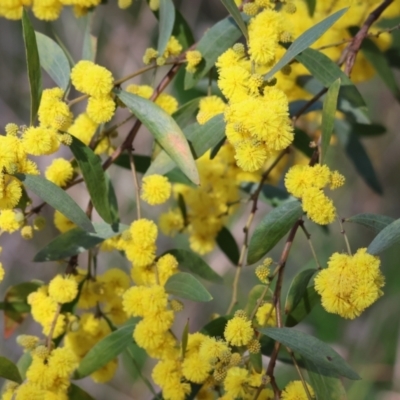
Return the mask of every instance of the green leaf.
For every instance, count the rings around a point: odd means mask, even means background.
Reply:
[[[196,98],[191,100],[186,103],[179,108],[172,116],[173,118],[179,126],[183,129],[191,120],[195,118],[197,110],[198,110],[200,100],[204,97],[198,97]]]
[[[27,352],[22,354],[17,363],[17,367],[22,380],[25,380],[26,378],[26,373],[32,362],[32,357],[30,353],[31,352]]]
[[[385,133],[387,128],[382,125],[378,124],[369,124],[357,123],[357,122],[351,124],[351,132],[354,134],[364,137],[373,137],[381,135]]]
[[[364,226],[377,233],[378,233],[389,225],[395,221],[392,217],[381,215],[369,213],[362,213],[345,219],[345,222],[355,223]]]
[[[115,199],[115,194],[112,195],[113,190],[107,183],[105,174],[103,170],[100,157],[94,153],[92,149],[91,149],[74,136],[72,136],[72,141],[70,148],[76,160],[84,178],[91,200],[95,208],[104,221],[110,224],[114,223],[118,218],[111,208],[109,196]]]
[[[182,359],[184,359],[187,347],[188,342],[189,326],[189,319],[188,319],[185,325],[184,329],[182,333],[181,343],[182,353]]]
[[[308,9],[310,17],[312,17],[314,14],[316,6],[316,1],[318,0],[305,0],[307,4]]]
[[[265,198],[266,202],[274,207],[277,207],[290,198],[290,194],[288,193],[286,189],[278,187],[268,184],[264,184],[262,188],[262,192],[263,196],[262,199]]]
[[[218,233],[216,240],[219,247],[234,265],[238,264],[240,254],[238,246],[235,239],[230,232],[226,227],[222,227],[222,228]]]
[[[184,18],[181,13],[177,10],[175,10],[175,21],[172,33],[177,39],[181,44],[184,50],[190,47],[194,42],[193,34],[189,25]]]
[[[83,358],[74,374],[73,379],[81,379],[91,374],[102,367],[115,358],[133,341],[133,330],[138,320],[132,321],[132,320],[108,335],[95,344]]]
[[[164,254],[170,254],[174,256],[177,260],[179,264],[179,268],[187,270],[196,275],[208,281],[216,283],[221,283],[223,279],[199,256],[193,252],[188,250],[182,249],[172,249],[165,252]]]
[[[253,287],[250,291],[248,295],[248,300],[245,309],[247,315],[250,316],[254,310],[266,287],[266,285],[258,284]],[[269,288],[266,294],[263,298],[263,301],[267,301],[272,299],[272,292]]]
[[[80,17],[84,19],[83,47],[82,48],[82,60],[87,60],[95,62],[97,49],[97,37],[91,34],[91,29],[94,12],[89,12],[85,17]]]
[[[106,181],[106,188],[108,200],[109,209],[111,218],[114,224],[119,222],[119,215],[118,202],[115,191],[108,173],[104,172],[105,177]]]
[[[33,261],[38,262],[61,260],[81,253],[96,246],[106,239],[111,238],[120,234],[128,228],[128,225],[119,224],[111,225],[101,222],[99,223],[94,223],[94,232],[88,232],[79,228],[75,228],[63,233],[55,238],[35,255]]]
[[[158,106],[152,102],[148,100],[127,92],[116,90],[116,94],[130,110],[148,129],[153,135],[158,143],[193,183],[199,184],[199,177],[196,165],[190,150],[189,145],[183,133],[171,116],[170,116]]]
[[[357,373],[352,369],[340,355],[329,346],[320,340],[303,332],[289,328],[259,328],[260,332],[288,347],[300,355],[306,360],[310,361],[317,366],[324,369],[335,376],[342,376],[354,380],[361,379]]]
[[[256,228],[251,238],[249,246],[247,260],[249,264],[253,264],[258,261],[276,245],[291,228],[298,219],[302,216],[303,212],[300,201],[290,201],[270,211],[260,222]]]
[[[315,305],[320,304],[321,300],[319,294],[315,290],[313,286],[308,287],[300,302],[298,303],[297,307],[292,310],[289,314],[286,319],[285,326],[289,327],[293,327],[299,323],[311,312]]]
[[[175,8],[172,0],[160,0],[159,15],[159,29],[158,44],[157,48],[159,56],[162,56],[166,48],[168,42],[171,36],[173,30],[175,18]]]
[[[151,157],[143,155],[133,155],[136,170],[138,173],[142,173],[144,174],[150,166],[151,164]],[[129,170],[131,169],[130,164],[129,154],[125,153],[122,153],[116,160],[113,164],[118,166]]]
[[[265,80],[269,80],[280,70],[291,61],[299,54],[305,50],[309,47],[315,42],[348,10],[348,7],[342,9],[331,15],[322,21],[314,25],[309,29],[303,33],[292,43],[283,56],[278,62],[264,77]]]
[[[365,101],[358,90],[352,82],[345,74],[336,63],[331,60],[324,54],[316,50],[310,49],[306,49],[295,58],[306,67],[314,77],[326,87],[328,87],[340,77],[341,85],[340,95],[347,99],[353,106],[364,109],[366,108]]]
[[[329,372],[308,360],[305,359],[303,360],[306,371],[307,370],[311,385],[314,391],[317,400],[347,400],[346,392],[341,382],[338,378],[330,376]]]
[[[383,194],[383,190],[375,172],[373,165],[364,147],[356,135],[352,134],[350,124],[344,120],[335,120],[335,132],[337,137],[344,148],[348,157],[353,163],[357,171],[371,189],[379,194]]]
[[[250,362],[253,368],[256,372],[260,374],[262,371],[263,366],[262,359],[262,355],[261,351],[255,354],[251,353],[249,355]]]
[[[294,130],[294,139],[293,144],[295,148],[299,150],[308,157],[311,158],[313,154],[314,150],[314,149],[309,146],[312,141],[308,134],[302,130],[296,127]]]
[[[242,35],[242,32],[235,22],[232,17],[227,17],[217,23],[207,30],[196,46],[196,50],[200,51],[203,58],[200,64],[196,68],[196,72],[193,74],[186,71],[184,87],[186,90],[191,88],[213,68],[219,56],[239,40]]]
[[[289,288],[286,299],[285,308],[285,313],[288,314],[297,307],[307,290],[308,283],[316,271],[315,269],[307,269],[298,273],[293,279]]]
[[[20,384],[23,381],[16,365],[11,361],[4,357],[0,356],[0,377]]]
[[[220,150],[225,143],[226,141],[226,137],[223,137],[219,143],[211,150],[210,155],[210,160],[213,160],[217,155]]]
[[[248,32],[247,27],[236,4],[235,4],[234,0],[221,0],[222,3],[231,15],[232,17],[235,21],[242,32],[244,37],[245,37],[246,41],[248,41]]]
[[[122,360],[124,368],[129,375],[131,382],[135,381],[140,377],[142,377],[141,371],[146,362],[147,358],[148,358],[147,354],[144,350],[135,343],[133,342],[128,344],[127,348],[123,351],[122,356]]]
[[[72,383],[69,387],[68,390],[68,399],[71,400],[94,400],[94,398],[85,391],[78,386]]]
[[[373,240],[368,247],[367,252],[373,255],[377,255],[400,241],[400,219],[397,219],[381,230],[377,236]]]
[[[336,114],[338,97],[341,82],[339,77],[337,80],[332,83],[329,87],[327,94],[324,100],[322,116],[322,124],[321,129],[322,133],[321,148],[321,164],[326,163],[326,154],[329,147],[334,126],[335,114]]]
[[[227,322],[233,317],[231,316],[222,316],[213,320],[208,323],[202,328],[200,332],[206,335],[214,337],[222,337],[224,336],[224,332]]]
[[[189,273],[180,272],[171,276],[165,284],[165,288],[166,292],[175,296],[199,302],[207,302],[213,299],[211,295],[201,283]]]
[[[315,101],[312,105],[308,106],[309,102],[309,100],[296,100],[289,103],[289,113],[290,117],[294,116],[307,105],[308,107],[303,111],[301,115],[304,115],[310,112],[322,110],[323,104],[321,101]]]
[[[18,173],[14,175],[18,179],[29,189],[44,201],[57,210],[78,226],[89,232],[95,232],[92,223],[84,212],[66,192],[53,183],[41,177],[41,176]]]
[[[35,32],[41,67],[45,70],[57,85],[65,92],[68,88],[70,77],[70,67],[68,59],[64,52],[58,44],[50,38],[43,34],[38,32]]]
[[[33,125],[36,118],[40,103],[42,92],[42,80],[40,66],[40,61],[35,32],[29,19],[27,12],[24,7],[22,15],[23,36],[24,40],[26,57],[30,90],[31,107],[30,112],[30,125]]]

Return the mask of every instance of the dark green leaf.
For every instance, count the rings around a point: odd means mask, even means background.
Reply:
[[[172,0],[160,0],[159,13],[159,29],[158,44],[157,48],[159,56],[162,56],[166,48],[168,42],[171,36],[173,30],[175,18],[175,8]]]
[[[22,354],[17,363],[17,367],[19,372],[22,379],[23,380],[27,379],[26,378],[26,373],[32,362],[32,357],[30,353],[31,352],[27,352]]]
[[[337,107],[338,96],[341,83],[340,78],[336,79],[329,87],[327,94],[324,100],[323,106],[322,119],[321,129],[322,133],[321,146],[321,164],[326,163],[326,154],[330,144],[332,134],[334,127],[334,123]]]
[[[85,391],[78,386],[74,384],[71,384],[68,390],[68,399],[71,400],[94,400],[94,398]]]
[[[219,143],[211,150],[210,154],[210,158],[211,160],[215,158],[217,155],[219,151],[225,143],[226,141],[226,137],[223,137]]]
[[[138,173],[142,173],[144,174],[150,166],[151,162],[151,157],[143,155],[133,155],[136,170]],[[113,164],[126,169],[131,169],[129,155],[126,153],[122,153],[116,160]]]
[[[70,67],[68,59],[65,54],[58,44],[50,38],[38,32],[35,32],[41,66],[49,75],[58,86],[65,91],[67,90],[70,78]]]
[[[347,99],[354,106],[365,109],[366,105],[364,100],[358,90],[336,63],[331,60],[324,54],[316,50],[311,49],[307,49],[300,54],[295,58],[304,65],[316,79],[322,83],[325,87],[329,87],[333,82],[340,78],[341,84],[340,95]]]
[[[295,330],[291,328],[259,328],[260,332],[288,347],[300,355],[306,360],[310,361],[317,366],[329,372],[334,375],[346,377],[349,379],[356,380],[361,379],[357,373],[351,368],[341,356],[328,345],[316,338],[300,331]]]
[[[317,270],[313,269],[307,269],[300,272],[296,275],[292,281],[289,289],[287,294],[285,306],[285,313],[288,314],[292,312],[298,305],[306,293],[308,284],[311,278]]]
[[[257,303],[260,299],[266,288],[266,285],[258,284],[253,287],[250,291],[248,295],[248,300],[245,309],[246,312],[249,317],[251,316],[256,307]],[[270,289],[268,289],[267,292],[263,298],[262,301],[267,301],[272,299],[272,293]]]
[[[221,0],[222,3],[231,15],[232,17],[235,21],[242,32],[244,37],[248,42],[248,32],[247,27],[236,4],[234,0]]]
[[[268,203],[274,207],[278,206],[284,202],[285,201],[289,199],[290,195],[286,190],[286,189],[278,187],[268,184],[264,184],[262,188],[262,193],[265,198],[267,203]]]
[[[123,326],[108,335],[95,344],[83,358],[73,376],[74,379],[81,379],[91,374],[102,367],[115,358],[133,341],[133,331],[137,321],[130,321]]]
[[[55,184],[40,176],[18,173],[14,175],[18,179],[29,189],[44,201],[57,210],[78,226],[89,232],[94,232],[94,228],[91,221],[83,211],[67,193]]]
[[[218,283],[222,283],[222,277],[215,272],[202,258],[193,252],[188,250],[182,249],[173,249],[166,252],[167,253],[173,255],[177,260],[179,264],[179,268],[190,271],[192,273],[208,281]]]
[[[111,179],[106,171],[104,174],[105,175],[106,183],[106,187],[108,202],[111,218],[114,224],[119,222],[119,216],[118,203],[116,195]]]
[[[377,233],[378,233],[390,224],[396,220],[388,216],[381,215],[369,213],[362,213],[345,219],[345,222],[355,223],[364,226]]]
[[[114,223],[118,218],[112,210],[111,208],[109,196],[115,198],[109,190],[113,191],[107,183],[104,171],[102,166],[100,157],[94,153],[91,149],[74,136],[72,136],[72,141],[70,148],[76,160],[84,178],[91,200],[95,208],[104,221],[110,224]]]
[[[184,86],[186,90],[194,87],[199,80],[204,77],[215,64],[219,56],[236,43],[243,34],[231,16],[220,21],[205,32],[205,33],[196,46],[196,50],[200,51],[203,58],[200,64],[196,68],[196,72],[193,74],[186,71]]]
[[[372,136],[372,137],[384,134],[386,132],[386,128],[382,125],[378,124],[368,124],[356,123],[352,123],[351,125],[351,129],[352,133],[363,137],[367,137]]]
[[[269,212],[260,222],[256,228],[251,238],[249,246],[247,260],[249,264],[253,264],[258,261],[276,245],[291,228],[298,219],[302,216],[303,212],[300,202],[296,200],[285,203]]]
[[[299,150],[308,157],[311,158],[313,154],[314,150],[314,149],[309,146],[312,141],[308,134],[302,130],[298,128],[295,128],[294,133],[294,137],[293,146],[297,149]]]
[[[86,16],[80,18],[84,18],[84,27],[85,25],[83,36],[82,60],[87,60],[95,62],[97,49],[97,37],[91,34],[91,29],[93,16],[93,12],[89,12]]]
[[[36,254],[33,261],[37,262],[61,260],[83,252],[98,245],[106,239],[119,235],[129,227],[126,225],[120,224],[110,225],[101,222],[99,223],[94,223],[94,232],[88,232],[78,228],[72,229],[58,236]]]
[[[198,97],[196,98],[191,100],[186,103],[179,108],[172,116],[176,122],[182,129],[195,118],[196,114],[197,111],[199,107],[199,103],[202,98],[203,97]]]
[[[294,310],[293,309],[286,319],[285,326],[289,327],[293,327],[303,320],[312,310],[314,306],[321,303],[320,295],[315,291],[314,287],[308,287],[303,297]]]
[[[238,246],[235,239],[230,232],[226,227],[222,227],[222,228],[218,233],[216,240],[219,247],[234,265],[238,264],[240,254]]]
[[[185,201],[183,196],[180,192],[178,195],[178,206],[181,212],[184,223],[186,224],[188,220],[187,217],[187,213]]]
[[[175,10],[175,21],[172,33],[172,35],[176,37],[183,47],[183,50],[185,50],[191,46],[195,42],[193,36],[192,32],[190,27],[182,15],[178,10]]]
[[[175,168],[168,172],[164,174],[165,178],[166,176],[170,182],[179,183],[185,184],[185,185],[193,187],[196,187],[187,177],[178,167],[175,167]]]
[[[290,117],[294,117],[293,116],[298,114],[301,110],[303,110],[306,105],[308,106],[300,115],[304,115],[310,112],[322,110],[323,105],[324,104],[320,101],[313,102],[309,107],[308,104],[309,104],[309,100],[296,100],[289,103],[289,113]]]
[[[182,333],[181,343],[182,353],[182,359],[186,358],[185,357],[186,349],[187,349],[189,330],[189,319],[188,319],[185,325],[184,329]]]
[[[130,110],[149,130],[153,135],[158,143],[192,182],[199,185],[199,177],[196,165],[190,150],[189,145],[183,133],[171,116],[170,116],[158,106],[152,102],[148,100],[127,92],[116,90],[116,94]]]
[[[30,114],[30,125],[33,125],[39,108],[42,92],[42,80],[40,66],[40,61],[35,32],[29,19],[27,11],[23,9],[22,19],[23,35],[24,40],[26,57],[30,90],[31,107]]]
[[[231,316],[222,316],[213,320],[208,323],[201,329],[201,333],[202,333],[209,336],[216,337],[222,337],[224,336],[224,332],[227,322],[233,317]]]
[[[316,41],[348,10],[348,8],[343,8],[345,9],[340,10],[318,23],[314,25],[302,34],[292,43],[283,56],[278,62],[264,77],[265,80],[269,80],[280,70],[291,61],[300,53],[307,49],[309,47]]]
[[[353,163],[357,171],[371,189],[377,193],[382,195],[383,190],[375,172],[373,165],[364,147],[356,135],[351,133],[351,126],[347,121],[341,120],[335,120],[335,132],[340,142],[345,149],[347,155]]]
[[[367,252],[373,255],[377,255],[400,241],[400,219],[397,219],[381,230],[377,236],[373,240],[368,247]]]
[[[122,360],[124,368],[129,375],[130,380],[133,382],[139,378],[143,378],[145,379],[142,375],[142,369],[145,364],[148,357],[146,351],[137,345],[137,344],[133,342],[128,344],[127,348],[123,351],[122,356]],[[151,389],[153,387],[150,385]]]
[[[306,0],[307,5],[310,17],[312,17],[314,14],[316,6],[316,1],[318,0]]]
[[[309,377],[311,385],[314,391],[317,400],[346,400],[347,398],[345,390],[341,382],[338,378],[330,376],[330,372],[316,365],[312,362],[308,360],[304,359],[303,361]]]
[[[20,384],[23,381],[16,365],[5,357],[0,356],[0,377]]]
[[[165,285],[166,292],[175,296],[199,302],[207,302],[213,299],[211,295],[201,283],[189,273],[180,272],[173,275],[169,278]]]

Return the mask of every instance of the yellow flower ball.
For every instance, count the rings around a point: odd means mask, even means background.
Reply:
[[[302,382],[300,381],[293,381],[288,383],[288,384],[282,392],[281,397],[282,400],[308,400],[308,396],[306,392]],[[314,392],[311,386],[307,383],[306,383],[309,393],[311,396],[311,398],[315,398]]]
[[[66,217],[60,212],[57,209],[54,214],[54,224],[59,231],[63,233],[64,233],[76,227],[76,224],[75,224]]]
[[[70,301],[74,300],[78,293],[78,284],[76,280],[71,277],[63,277],[60,275],[58,275],[50,281],[48,289],[50,297],[55,301],[62,304],[72,302]]]
[[[235,317],[229,320],[225,328],[224,335],[225,339],[233,346],[244,346],[248,344],[252,339],[254,334],[253,329],[251,325],[251,321],[239,317]]]
[[[159,175],[151,175],[143,178],[142,185],[141,198],[149,204],[152,205],[158,205],[166,202],[169,198],[171,194],[172,187],[170,183],[166,177]]]
[[[58,158],[53,160],[51,164],[46,168],[45,175],[48,180],[52,182],[58,186],[62,187],[66,185],[68,181],[70,181],[73,175],[73,168],[71,163],[67,160],[63,158]]]
[[[94,122],[99,124],[111,121],[115,111],[115,103],[113,99],[110,95],[105,95],[100,97],[90,97],[88,103],[86,111],[88,115]]]
[[[170,115],[172,115],[178,108],[178,102],[174,97],[170,95],[165,93],[161,93],[157,98],[154,103],[161,107],[164,111]]]
[[[18,214],[16,213],[12,210],[2,210],[0,213],[0,229],[6,232],[11,233],[12,233],[19,229],[19,228],[21,224],[21,216],[23,220],[23,218],[22,214]]]
[[[186,59],[187,63],[186,70],[191,73],[194,73],[196,70],[196,66],[201,62],[202,56],[199,50],[190,50],[186,52]]]

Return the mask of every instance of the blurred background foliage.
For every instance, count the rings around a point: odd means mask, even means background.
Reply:
[[[320,305],[298,326],[333,346],[361,376],[362,381],[345,381],[349,400],[400,400],[400,246],[394,246],[382,255],[382,269],[386,278],[385,295],[356,320],[348,321],[324,311]],[[346,176],[346,185],[334,199],[341,217],[346,217],[365,212],[383,214],[396,218],[400,218],[400,134],[400,105],[379,78],[375,78],[358,86],[369,107],[371,121],[386,126],[387,132],[379,136],[361,138],[373,163],[384,192],[381,197],[372,191],[358,175],[341,147],[336,144],[330,154],[328,164]],[[120,10],[113,0],[99,8],[94,16],[92,31],[98,38],[97,62],[111,70],[117,79],[143,67],[142,56],[146,48],[155,43],[157,36],[157,21],[143,0],[136,0],[128,10]],[[21,125],[27,124],[29,116],[29,91],[20,21],[0,20],[0,128],[11,122]],[[63,269],[56,263],[31,263],[32,256],[58,233],[50,222],[44,233],[27,242],[20,239],[19,234],[2,236],[2,260],[8,271],[0,287],[0,293],[3,298],[8,287],[31,279],[48,280]],[[181,327],[190,316],[191,329],[198,330],[209,321],[212,312],[223,313],[228,307],[234,270],[229,261],[222,253],[217,250],[207,257],[211,266],[225,276],[225,286],[210,286],[215,301],[206,305],[188,304],[176,323]],[[107,386],[95,384],[88,379],[79,382],[97,399],[145,399],[148,393],[129,365],[121,363],[118,374]],[[77,20],[67,8],[55,23],[42,22],[32,18],[35,29],[62,42],[76,62],[81,54],[85,17]],[[192,28],[195,39],[199,39],[204,31],[226,15],[226,11],[218,0],[179,0],[174,3]],[[316,225],[308,224],[320,262],[323,266],[333,251],[343,251],[345,246],[338,224],[331,224],[328,234]],[[288,261],[283,293],[287,292],[292,276],[312,265],[313,261],[305,236],[298,234]],[[113,166],[110,171],[119,200],[123,222],[130,222],[134,205],[129,172]],[[15,336],[25,332],[39,333],[39,326],[28,317],[7,340],[0,340],[0,354],[14,360],[19,358],[21,350],[15,343]],[[373,237],[372,233],[359,226],[345,224],[352,248],[367,247]],[[182,85],[183,75],[179,73],[168,90],[176,96],[181,104],[206,92],[196,88],[185,92]],[[253,268],[249,267],[243,273],[240,286],[240,304],[245,304],[250,290],[257,282]],[[243,239],[242,229],[249,210],[243,207],[236,220],[231,221],[232,232],[240,245]],[[100,257],[100,269],[115,266],[128,269],[126,261],[117,254]],[[135,146],[139,154],[151,154],[151,137],[142,129]],[[400,68],[400,31],[395,31],[393,45],[389,51],[394,67]],[[282,386],[297,375],[291,366],[279,365],[278,385]],[[161,75],[149,72],[134,79],[131,83],[153,84]],[[88,200],[80,187],[71,190],[71,194],[81,206]],[[172,240],[164,237],[159,245],[160,252],[173,246]],[[154,220],[160,210],[148,207],[143,213]],[[261,203],[256,218],[260,219],[270,207]],[[271,254],[277,260],[283,247],[280,242]],[[51,161],[51,157],[38,160],[42,171]],[[53,86],[51,79],[43,72],[45,89]],[[46,208],[43,215],[51,221],[52,211]],[[188,246],[183,238],[173,239],[181,246]],[[128,128],[119,130],[119,137],[123,138]],[[150,371],[152,361],[147,361],[145,370]],[[395,69],[396,78],[400,81],[400,71]],[[0,329],[4,330],[4,318],[0,322]],[[399,21],[390,21],[390,27]]]

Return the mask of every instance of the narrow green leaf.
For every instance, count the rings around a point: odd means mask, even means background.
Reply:
[[[179,264],[179,268],[189,271],[194,274],[208,281],[216,283],[222,283],[222,277],[215,272],[202,258],[193,252],[188,250],[182,249],[171,249],[164,253],[173,255],[177,260]]]
[[[226,141],[226,137],[223,137],[219,143],[211,150],[210,154],[210,158],[211,160],[215,158]]]
[[[303,332],[289,328],[259,328],[260,332],[288,347],[300,355],[306,360],[310,361],[317,366],[329,372],[334,376],[342,376],[354,380],[361,379],[357,373],[352,369],[340,355],[329,346],[320,340]]]
[[[306,49],[295,58],[306,67],[314,77],[326,87],[328,87],[340,77],[341,85],[340,96],[342,96],[348,100],[353,106],[364,109],[366,108],[365,101],[358,90],[352,82],[345,74],[336,63],[329,59],[325,54],[313,49]]]
[[[175,21],[172,33],[173,36],[175,36],[182,46],[184,50],[188,49],[195,42],[192,31],[189,25],[185,19],[179,11],[175,9]]]
[[[311,385],[314,391],[317,400],[347,400],[346,392],[341,382],[338,378],[330,376],[329,372],[310,361],[306,359],[303,360],[306,371],[307,370]]]
[[[112,184],[111,178],[109,176],[107,172],[105,172],[106,186],[107,195],[108,203],[111,219],[113,223],[114,224],[119,222],[119,213],[118,202],[114,188]]]
[[[334,126],[335,114],[336,114],[338,97],[341,82],[339,77],[337,80],[332,83],[329,87],[328,91],[323,103],[322,122],[321,129],[322,133],[321,148],[321,164],[326,163],[326,154],[329,147]]]
[[[249,354],[250,362],[253,368],[256,372],[260,374],[261,373],[263,368],[262,359],[262,355],[261,351],[255,354],[251,353]]]
[[[142,378],[143,382],[146,379],[141,372],[145,364],[148,357],[146,351],[137,345],[137,344],[133,342],[128,344],[127,348],[122,352],[122,361],[125,369],[129,376],[132,382],[137,380],[138,378]],[[153,387],[150,385],[151,389]]]
[[[312,141],[308,134],[302,130],[296,127],[294,130],[294,137],[293,146],[297,149],[299,150],[308,157],[311,158],[313,154],[314,150],[310,145]]]
[[[381,230],[378,234],[373,240],[368,247],[367,252],[373,255],[377,255],[400,241],[400,218],[391,223]]]
[[[266,287],[266,285],[258,284],[257,283],[250,291],[248,295],[248,298],[245,310],[248,316],[250,316],[254,310]],[[266,294],[263,298],[262,301],[267,301],[272,299],[272,292],[269,288]]]
[[[356,135],[352,134],[350,124],[344,120],[335,120],[335,133],[340,142],[345,149],[347,155],[354,165],[357,171],[371,189],[379,194],[383,194],[383,190],[377,176],[371,161],[364,147]]]
[[[195,118],[197,110],[198,110],[200,100],[204,97],[198,97],[196,98],[191,100],[186,103],[179,108],[172,116],[173,118],[176,122],[182,129],[190,122]]]
[[[44,201],[54,208],[62,213],[66,217],[84,230],[90,232],[94,232],[94,228],[91,222],[84,212],[66,192],[53,183],[41,177],[41,176],[18,173],[14,175],[18,179],[29,189]]]
[[[292,43],[283,56],[279,61],[264,77],[265,80],[269,80],[280,70],[291,61],[299,54],[305,50],[309,47],[316,41],[348,10],[348,7],[342,9],[331,15],[322,21],[314,25],[309,29],[303,33]]]
[[[95,62],[97,49],[97,37],[91,34],[91,29],[93,17],[93,12],[88,12],[87,16],[82,17],[84,20],[83,46],[82,49],[82,60],[86,60],[90,61]]]
[[[269,204],[274,207],[276,207],[280,205],[291,197],[287,190],[283,188],[277,187],[273,185],[268,184],[264,184],[262,188],[262,195],[263,193],[262,199],[266,198],[265,199],[265,201]]]
[[[74,379],[81,379],[91,374],[95,371],[102,367],[115,358],[133,341],[133,331],[137,321],[131,321],[108,335],[95,344],[83,358],[73,376]]]
[[[369,124],[357,123],[357,122],[351,124],[351,132],[362,137],[373,137],[381,135],[385,133],[387,128],[382,125],[378,124]]]
[[[110,224],[116,222],[117,217],[111,209],[109,196],[113,196],[109,190],[113,191],[107,183],[105,174],[102,166],[100,157],[94,153],[92,149],[87,146],[77,138],[72,135],[72,141],[70,148],[76,160],[84,178],[93,205],[104,221]],[[115,193],[113,197],[115,198]]]
[[[170,38],[173,30],[175,18],[175,8],[172,0],[160,0],[159,15],[159,29],[158,44],[157,48],[159,56],[162,56],[166,48],[168,41]]]
[[[11,361],[4,357],[0,356],[0,377],[20,384],[23,381],[16,365]]]
[[[140,155],[133,155],[135,166],[137,172],[140,173],[144,174],[150,166],[151,162],[151,158],[150,156]],[[122,153],[116,160],[113,164],[118,166],[129,170],[131,169],[129,155],[126,153]]]
[[[201,53],[203,58],[200,64],[196,68],[196,72],[193,74],[186,71],[184,86],[185,90],[189,89],[195,86],[198,81],[206,75],[215,64],[219,56],[239,40],[242,35],[242,32],[235,22],[232,17],[227,17],[214,25],[209,29],[205,33],[198,43],[196,49]]]
[[[232,17],[235,21],[242,32],[244,37],[245,37],[246,41],[248,41],[248,32],[247,27],[236,4],[235,4],[234,0],[221,0],[222,3],[231,15]]]
[[[253,264],[258,261],[274,247],[278,242],[291,228],[296,221],[302,216],[303,212],[300,202],[296,201],[290,201],[270,211],[260,222],[256,228],[251,238],[248,251],[247,261],[249,264]]]
[[[345,222],[355,223],[364,226],[377,233],[378,233],[389,225],[395,221],[392,217],[381,215],[369,213],[362,213],[345,219]]]
[[[35,32],[29,19],[27,11],[23,9],[22,19],[23,35],[24,40],[26,57],[30,90],[31,105],[30,116],[30,125],[33,125],[39,108],[42,92],[42,80],[40,66],[40,61]]]
[[[315,305],[321,304],[321,300],[319,294],[315,290],[313,286],[308,287],[301,300],[298,304],[296,308],[293,309],[289,314],[286,319],[285,326],[289,327],[293,327],[299,323],[311,312]]]
[[[32,261],[39,262],[61,260],[83,252],[94,247],[102,242],[106,239],[119,235],[129,227],[127,225],[119,224],[111,225],[102,222],[98,223],[94,223],[94,232],[88,232],[79,228],[75,228],[59,235],[37,253]]]
[[[202,328],[200,332],[206,335],[214,337],[222,337],[224,336],[224,332],[227,322],[233,317],[231,316],[222,316],[213,320],[208,323]]]
[[[309,100],[296,100],[289,103],[289,113],[290,117],[292,117],[302,110],[305,106],[309,104]],[[316,101],[308,107],[307,108],[303,113],[302,111],[302,115],[304,115],[310,112],[322,110],[323,104],[321,101]]]
[[[69,386],[68,393],[68,399],[71,400],[94,400],[94,398],[85,391],[78,386],[74,384],[72,384]]]
[[[192,183],[182,171],[177,167],[175,167],[175,168],[168,172],[164,174],[165,178],[166,176],[170,182],[179,183],[185,184],[185,185],[193,187],[198,187]]]
[[[306,0],[307,5],[310,17],[312,17],[314,14],[316,6],[316,1],[318,0]]]
[[[65,91],[67,90],[70,78],[70,67],[68,59],[64,52],[57,43],[47,36],[39,32],[35,32],[41,66],[49,75],[58,86]]]
[[[26,378],[26,373],[32,362],[32,357],[30,353],[31,352],[27,352],[22,354],[17,363],[17,367],[22,380],[25,380]]]
[[[180,192],[178,195],[178,206],[181,212],[184,223],[186,223],[187,220],[188,222],[187,211],[185,201],[183,196]]]
[[[307,269],[298,273],[293,279],[289,288],[286,299],[285,308],[285,313],[288,314],[297,307],[306,292],[309,281],[316,271],[315,269]]]
[[[211,295],[207,290],[198,280],[188,273],[181,272],[171,276],[168,280],[165,285],[165,289],[167,293],[183,298],[199,302],[207,302],[213,299]]]
[[[222,227],[222,228],[218,233],[216,240],[219,247],[234,265],[238,264],[240,254],[238,246],[235,239],[230,232],[226,227]]]
[[[188,319],[185,325],[184,329],[182,333],[181,343],[182,353],[182,359],[184,359],[187,347],[188,342],[189,328],[189,319]]]
[[[116,90],[116,94],[130,110],[149,130],[153,135],[158,143],[193,183],[199,184],[199,177],[196,165],[190,150],[189,145],[183,133],[171,116],[170,116],[158,106],[152,102],[148,100],[127,92]]]

